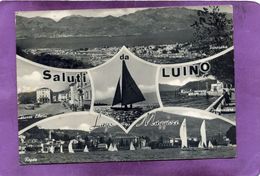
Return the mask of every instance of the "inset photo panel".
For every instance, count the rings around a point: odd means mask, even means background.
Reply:
[[[31,164],[69,163],[88,162],[96,162],[117,160],[114,154],[118,151],[119,145],[117,145],[118,137],[114,134],[122,134],[123,130],[119,127],[117,122],[103,115],[89,112],[73,112],[71,113],[61,114],[44,119],[34,123],[19,131],[19,149],[20,163],[24,165]]]
[[[101,66],[90,71],[93,81],[95,101],[94,104],[94,111],[108,116],[116,120],[123,126],[127,129],[131,124],[143,114],[152,110],[160,106],[157,94],[157,89],[156,78],[158,67],[155,65],[140,59],[132,53],[125,47],[121,47],[123,48],[107,63]]]
[[[67,72],[63,70],[58,71],[58,70],[46,67],[42,67],[38,65],[32,64],[18,58],[17,61],[17,90],[18,112],[18,120],[19,130],[20,130],[33,123],[43,119],[48,118],[55,115],[67,113],[72,112],[85,111],[89,111],[91,106],[92,92],[90,80],[87,72]]]
[[[234,66],[234,52],[232,48],[211,57],[210,57],[193,62],[190,62],[182,64],[169,66],[162,66],[160,71],[159,78],[159,87],[160,95],[163,106],[167,107],[172,106],[189,107],[196,108],[212,112],[226,117],[235,121],[236,107],[235,87]]]

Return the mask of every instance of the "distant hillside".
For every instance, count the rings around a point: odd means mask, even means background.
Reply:
[[[112,134],[113,137],[120,136],[148,136],[151,140],[155,140],[159,139],[160,136],[169,137],[177,137],[178,139],[179,135],[180,125],[184,118],[186,118],[187,122],[187,126],[188,136],[193,137],[200,137],[200,127],[203,120],[202,119],[184,116],[176,115],[164,112],[157,112],[156,117],[154,121],[162,121],[173,120],[173,121],[177,120],[179,121],[179,125],[173,126],[175,125],[166,126],[166,128],[165,129],[161,129],[157,126],[156,125],[152,125],[151,126],[152,122],[147,125],[147,126],[143,124],[141,125],[142,120],[138,122],[139,126],[138,127],[134,126],[127,135],[125,132],[117,127],[116,126],[108,129],[107,134]],[[213,120],[206,120],[207,137],[211,137],[215,136],[219,134],[223,134],[225,135],[226,133],[232,125],[219,119],[215,119]],[[96,135],[100,134],[104,134],[104,129],[100,128],[93,131],[90,133],[95,133]]]
[[[160,129],[159,126],[150,125],[152,124],[152,121],[149,125],[145,126],[143,123],[141,126],[132,128],[129,134],[129,135],[144,136],[149,136],[152,140],[156,140],[157,139],[161,136],[175,137],[179,137],[180,126],[185,117],[186,118],[187,128],[187,135],[190,137],[200,137],[200,130],[201,124],[203,120],[198,118],[195,118],[187,116],[182,116],[159,111],[156,115],[155,122],[159,120],[160,121],[174,120],[173,121],[177,120],[179,121],[179,125],[174,126],[174,125],[167,126],[164,130]],[[225,134],[227,131],[232,125],[219,119],[215,119],[213,120],[206,120],[206,124],[207,136],[209,138],[214,136],[220,133]],[[139,124],[142,122],[138,123]]]
[[[118,17],[110,16],[102,17],[98,17],[70,16],[63,18],[57,22],[51,19],[39,17],[29,18],[18,16],[17,15],[16,20],[17,38],[49,38],[74,36],[111,36],[134,35],[149,35],[153,33],[166,33],[174,31],[178,31],[183,30],[190,31],[192,30],[190,25],[193,23],[197,16],[197,11],[189,9],[181,8],[159,8],[157,9],[148,9],[136,12],[131,14],[125,15]]]
[[[178,91],[179,89],[183,89],[190,90],[188,89],[197,90],[205,90],[207,87],[208,84],[208,89],[210,89],[210,85],[217,82],[216,80],[208,79],[207,80],[199,81],[188,82],[188,83],[183,86],[178,86],[163,84],[159,84],[159,88],[160,92],[169,91]]]
[[[129,133],[126,134],[120,127],[116,126],[111,127],[106,129],[103,127],[97,128],[90,132],[83,131],[79,130],[64,130],[56,129],[52,130],[52,138],[57,140],[61,139],[62,140],[68,141],[71,139],[75,139],[79,134],[84,140],[86,136],[98,138],[101,137],[109,138],[110,137],[114,138],[127,137],[132,137],[136,136],[139,137],[143,137],[147,136],[151,140],[155,141],[162,137],[165,139],[169,137],[174,138],[179,138],[180,132],[180,126],[184,119],[186,119],[187,127],[187,133],[188,137],[200,137],[200,129],[203,119],[177,115],[158,111],[154,120],[152,120],[147,124],[142,123],[142,120],[137,123],[140,126],[135,126],[131,129]],[[206,120],[207,139],[210,140],[215,137],[219,135],[225,136],[229,130],[235,127],[228,123],[222,120],[218,119],[211,120]],[[49,131],[48,129],[39,129],[38,127],[34,127],[23,134],[32,138],[44,139],[44,138],[48,137]],[[164,127],[166,128],[161,128],[153,124],[155,122],[168,122],[171,121],[178,121],[179,123],[175,125],[170,125]]]
[[[159,88],[160,92],[169,91],[175,91],[179,90],[180,86],[176,86],[165,84],[159,84]]]
[[[210,85],[217,82],[217,80],[214,80],[209,79],[201,81],[196,81],[190,82],[181,87],[181,89],[183,89],[190,90],[188,89],[197,90],[204,90],[208,88],[208,89],[210,89]],[[208,87],[207,86],[208,84]]]

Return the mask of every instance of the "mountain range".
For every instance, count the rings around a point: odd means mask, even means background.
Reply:
[[[20,16],[16,16],[16,23],[17,35],[16,33],[18,39],[25,38],[44,38],[75,37],[80,36],[78,37],[109,36],[136,35],[146,35],[162,33],[166,33],[183,30],[192,32],[191,26],[197,18],[197,10],[188,9],[184,8],[158,8],[156,9],[147,9],[138,11],[130,14],[117,17],[112,16],[100,17],[88,17],[76,15],[69,16],[65,17],[58,21],[54,21],[53,19],[40,17],[35,17],[29,18]]]
[[[189,82],[182,86],[171,85],[165,84],[159,84],[159,88],[160,92],[167,91],[178,91],[180,89],[191,90],[189,89],[196,90],[203,90],[210,89],[210,85],[216,83],[217,81],[218,80],[207,79],[205,80],[197,81],[193,81]]]

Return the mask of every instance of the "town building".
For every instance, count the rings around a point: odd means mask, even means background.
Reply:
[[[64,102],[68,100],[69,98],[69,89],[62,91],[58,93],[58,101],[60,102]]]
[[[216,82],[218,83],[212,84],[211,85],[211,90],[209,91],[214,92],[218,92],[222,93],[224,88],[224,84],[222,82],[218,81]]]
[[[40,104],[48,103],[52,103],[52,97],[53,91],[51,89],[47,88],[39,88],[41,89],[37,89],[36,92],[36,99],[37,103],[42,103]]]
[[[80,110],[89,109],[91,101],[92,94],[90,81],[86,82],[78,82],[70,84],[69,93],[69,103],[72,107],[73,110]]]

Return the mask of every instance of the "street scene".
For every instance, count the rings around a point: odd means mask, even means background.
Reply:
[[[19,130],[29,125],[45,118],[60,114],[71,112],[84,111],[89,111],[91,104],[92,94],[90,82],[88,77],[86,73],[79,73],[75,72],[67,73],[67,77],[75,81],[71,83],[67,81],[61,82],[55,82],[51,80],[44,79],[44,69],[30,64],[20,60],[17,62],[18,86],[18,120]],[[65,73],[53,71],[54,75],[65,75]],[[76,77],[82,78],[80,82],[75,82]]]

